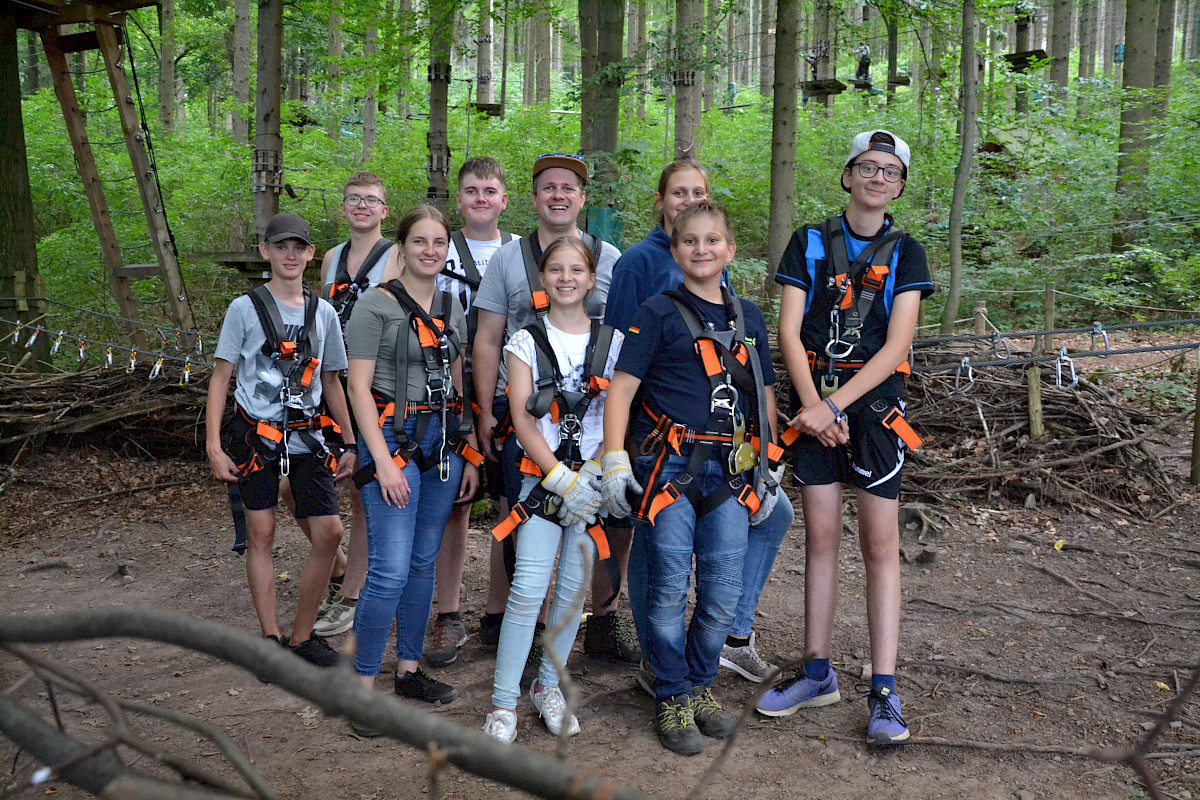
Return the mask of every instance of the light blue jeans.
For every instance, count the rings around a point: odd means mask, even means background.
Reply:
[[[783,494],[767,520],[748,528],[747,548],[743,571],[743,586],[729,635],[746,638],[752,633],[757,605],[769,578],[782,543],[794,521],[794,510],[787,495]],[[634,542],[628,570],[628,589],[631,612],[642,650],[646,653],[646,598],[644,593],[646,562],[644,556],[639,556],[638,543]]]
[[[683,497],[658,513],[654,525],[639,523],[635,529],[629,574],[630,596],[640,595],[645,600],[643,620],[638,625],[640,638],[656,678],[655,693],[659,701],[712,684],[718,669],[720,653],[731,627],[742,591],[742,578],[748,538],[748,512],[732,496],[698,520],[691,504]],[[723,468],[714,458],[705,463],[696,478],[702,496],[710,496],[725,480]],[[661,470],[663,482],[682,472],[688,459],[671,455]],[[696,603],[690,623],[685,627],[686,606],[694,556],[696,575]],[[645,477],[652,460],[641,456],[633,469],[640,479]]]
[[[571,614],[573,604],[583,588],[585,558],[594,562],[597,553],[595,543],[581,524],[566,528],[534,515],[516,531],[516,550],[515,571],[502,624],[497,654],[492,703],[495,708],[515,710],[520,693],[520,681],[533,639],[538,614],[548,590],[557,555],[558,563],[554,597],[551,607],[548,625],[552,628],[569,614],[572,618],[551,644],[565,666],[578,631],[580,614]],[[561,681],[547,653],[542,659],[538,681],[543,686],[558,686]],[[537,477],[525,477],[522,483],[521,498],[525,497],[539,481]],[[580,543],[586,546],[586,557]]]
[[[356,607],[353,629],[356,637],[355,670],[361,677],[378,675],[384,649],[394,621],[397,627],[396,655],[401,660],[420,660],[434,593],[434,567],[441,543],[443,531],[459,489],[464,462],[459,455],[451,455],[448,481],[440,481],[436,465],[422,474],[413,461],[402,469],[410,491],[408,504],[402,508],[385,503],[378,482],[373,481],[360,489],[367,524],[368,564],[366,580]],[[434,451],[440,438],[440,421],[431,422],[420,448],[426,454]],[[383,435],[390,451],[394,452],[397,446],[390,416],[383,425]],[[359,448],[364,467],[374,462],[360,435]],[[415,426],[415,419],[406,420],[406,431],[412,436]]]

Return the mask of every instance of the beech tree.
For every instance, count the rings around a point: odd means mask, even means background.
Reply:
[[[696,128],[700,118],[701,104],[702,75],[697,68],[701,60],[701,50],[704,8],[703,0],[676,0],[674,71],[675,103],[675,124],[674,155],[676,159],[697,157]]]
[[[797,58],[800,0],[778,0],[776,20],[772,128],[771,185],[768,238],[767,271],[764,288],[769,296],[774,296],[778,290],[774,280],[778,265],[792,232],[795,197],[795,161],[799,62]]]
[[[1157,28],[1158,24],[1158,0],[1126,0],[1125,45],[1125,58],[1123,69],[1121,114],[1116,190],[1120,201],[1117,205],[1123,220],[1128,223],[1143,218],[1142,203],[1143,180],[1146,176],[1150,141],[1149,124],[1153,117],[1154,105],[1150,95],[1154,85]],[[1112,244],[1114,250],[1121,249],[1134,238],[1128,228],[1118,225],[1113,231]]]

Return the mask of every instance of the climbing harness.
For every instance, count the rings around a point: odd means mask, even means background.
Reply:
[[[350,250],[350,243],[343,243],[338,254],[336,271],[327,298],[334,307],[338,315],[340,324],[344,327],[359,296],[370,286],[369,275],[371,271],[394,244],[390,239],[382,238],[373,245],[360,267],[356,277],[351,278],[348,269],[348,262]]]

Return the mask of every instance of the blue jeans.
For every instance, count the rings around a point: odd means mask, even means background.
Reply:
[[[373,676],[379,673],[383,652],[394,621],[397,627],[396,655],[401,660],[420,660],[434,592],[434,565],[440,548],[443,531],[459,489],[463,466],[461,456],[451,454],[449,479],[441,482],[436,465],[421,475],[414,461],[402,469],[410,491],[408,504],[402,508],[385,503],[378,482],[373,481],[360,489],[367,524],[368,564],[366,580],[356,607],[354,626],[356,640],[355,671],[362,676]],[[433,453],[440,439],[440,422],[433,420],[421,444],[422,453]],[[383,435],[390,451],[394,452],[397,446],[390,416],[383,425]],[[360,434],[359,449],[365,467],[374,462]],[[415,426],[415,419],[408,419],[405,430],[412,436]]]
[[[682,497],[658,513],[655,524],[638,523],[634,535],[629,574],[631,605],[638,594],[645,603],[640,624],[635,613],[641,641],[656,678],[655,693],[659,701],[681,694],[690,694],[694,687],[709,687],[717,674],[721,649],[731,628],[742,591],[742,577],[748,538],[748,512],[733,496],[698,520],[691,503]],[[726,480],[721,464],[710,458],[695,477],[702,496],[710,496]],[[694,555],[696,572],[696,603],[690,625],[683,624]],[[663,482],[682,472],[688,459],[671,455],[661,470]],[[646,477],[652,458],[639,457],[633,469],[640,481]]]
[[[749,637],[752,631],[757,605],[768,580],[781,545],[794,520],[794,510],[788,497],[784,493],[766,521],[748,528],[747,547],[743,571],[743,591],[738,602],[730,634],[742,638]],[[628,587],[630,608],[641,647],[646,652],[646,607],[645,584],[646,562],[644,552],[638,549],[639,543],[635,537],[628,570]]]
[[[587,559],[594,561],[597,552],[594,542],[581,524],[565,528],[541,517],[533,516],[516,530],[516,556],[514,576],[502,624],[497,654],[492,703],[495,708],[515,710],[520,693],[520,681],[533,638],[538,614],[549,587],[556,556],[559,562],[549,622],[551,628],[569,614],[572,618],[553,641],[552,646],[565,666],[579,627],[580,613],[571,614],[572,607],[583,587],[585,556],[580,544],[586,545]],[[548,654],[542,658],[538,681],[543,686],[559,686],[559,676]],[[522,482],[522,499],[537,483],[539,478],[527,477]]]

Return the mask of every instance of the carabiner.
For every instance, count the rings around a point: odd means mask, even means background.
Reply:
[[[956,372],[954,387],[956,391],[959,389],[960,379],[965,369],[966,375],[969,383],[973,384],[974,380],[973,375],[973,369],[971,365],[969,357],[964,357],[961,362]]]
[[[1067,391],[1071,391],[1077,386],[1079,382],[1073,362],[1067,354],[1067,348],[1063,347],[1060,351],[1056,364],[1056,384],[1058,388]],[[1069,368],[1070,384],[1064,387],[1062,377],[1064,363]]]
[[[1011,351],[1006,337],[1002,337],[998,331],[993,333],[992,342],[994,355],[1000,359],[1007,359],[1011,357]],[[1001,353],[999,347],[1002,342],[1004,349],[1004,354]]]
[[[1107,358],[1110,350],[1110,344],[1107,332],[1099,321],[1094,321],[1091,333],[1091,351],[1095,353],[1096,349],[1097,336],[1102,337],[1104,345],[1104,352],[1096,356],[1100,358]]]
[[[727,411],[733,411],[736,407],[738,402],[739,396],[738,390],[731,383],[721,383],[714,387],[710,395],[710,413],[715,412],[718,408]]]
[[[825,351],[831,360],[843,360],[849,357],[855,348],[856,343],[848,343],[839,339],[832,339],[826,344]],[[846,349],[843,350],[835,350],[836,345],[840,345]]]

